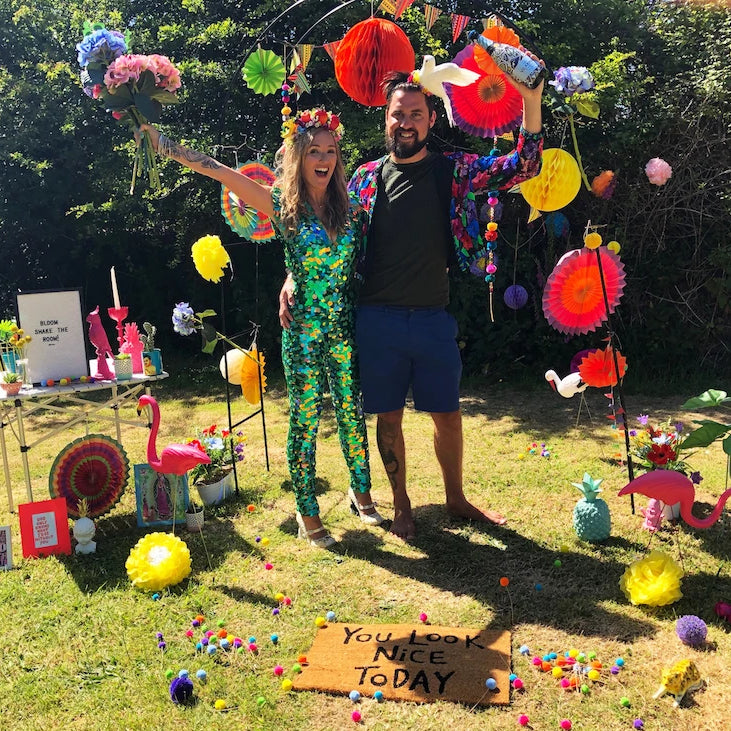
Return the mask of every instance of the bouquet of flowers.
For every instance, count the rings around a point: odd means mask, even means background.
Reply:
[[[672,423],[668,421],[655,427],[648,423],[648,415],[641,415],[637,419],[642,428],[629,430],[630,444],[630,453],[639,466],[647,471],[661,469],[674,470],[685,474],[697,485],[702,479],[700,472],[692,472],[687,462],[681,458],[681,446],[683,426],[681,422]]]
[[[195,439],[189,441],[189,444],[194,445],[207,453],[211,460],[210,464],[198,464],[189,472],[193,483],[213,483],[223,478],[235,462],[244,461],[244,446],[245,438],[242,432],[238,430],[235,434],[214,424],[204,429],[197,430]]]
[[[95,99],[100,99],[114,118],[127,124],[135,131],[142,123],[159,122],[163,105],[178,104],[177,90],[181,87],[180,72],[166,56],[129,54],[129,36],[116,31],[110,31],[101,24],[84,24],[84,39],[76,46],[81,73],[81,81],[85,93]],[[160,181],[154,153],[149,137],[145,132],[142,136],[134,161],[130,193],[134,192],[135,183],[138,177],[147,174],[151,188],[160,189]]]

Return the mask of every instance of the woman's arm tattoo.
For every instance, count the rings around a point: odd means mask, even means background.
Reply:
[[[168,148],[168,155],[188,163],[198,163],[202,168],[217,169],[223,167],[218,161],[203,153],[185,147],[175,142],[171,142]]]

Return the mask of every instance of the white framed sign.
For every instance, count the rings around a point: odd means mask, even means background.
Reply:
[[[8,525],[4,526],[0,526],[0,570],[7,570],[12,568],[12,553],[11,530],[11,526]]]
[[[86,354],[80,289],[21,292],[15,295],[19,326],[32,338],[26,347],[29,376],[33,383],[42,385],[50,379],[56,381],[64,377],[76,379],[89,374]]]

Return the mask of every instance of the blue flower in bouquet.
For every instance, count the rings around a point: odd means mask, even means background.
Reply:
[[[180,302],[174,307],[173,311],[172,320],[174,331],[186,336],[191,334],[197,330],[194,313],[188,302]]]
[[[78,54],[77,58],[80,67],[84,68],[91,63],[99,63],[107,65],[127,52],[127,45],[125,37],[121,32],[108,30],[103,28],[94,31],[83,39],[76,47]]]
[[[554,80],[549,81],[549,84],[555,87],[556,91],[565,96],[570,98],[573,94],[587,92],[593,89],[595,85],[592,75],[586,67],[572,66],[568,67],[562,67],[554,72]]]

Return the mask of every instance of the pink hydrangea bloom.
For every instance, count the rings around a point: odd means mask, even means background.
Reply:
[[[645,171],[648,178],[652,184],[660,186],[665,184],[672,174],[672,168],[667,162],[660,158],[651,158],[645,166]]]
[[[149,61],[147,56],[135,54],[121,56],[114,60],[107,69],[104,79],[105,84],[110,90],[132,81],[137,81],[145,70],[149,68]]]
[[[156,79],[156,85],[169,91],[174,92],[181,87],[180,72],[172,63],[169,58],[163,55],[153,54],[148,57],[149,63],[149,67],[155,75]]]

